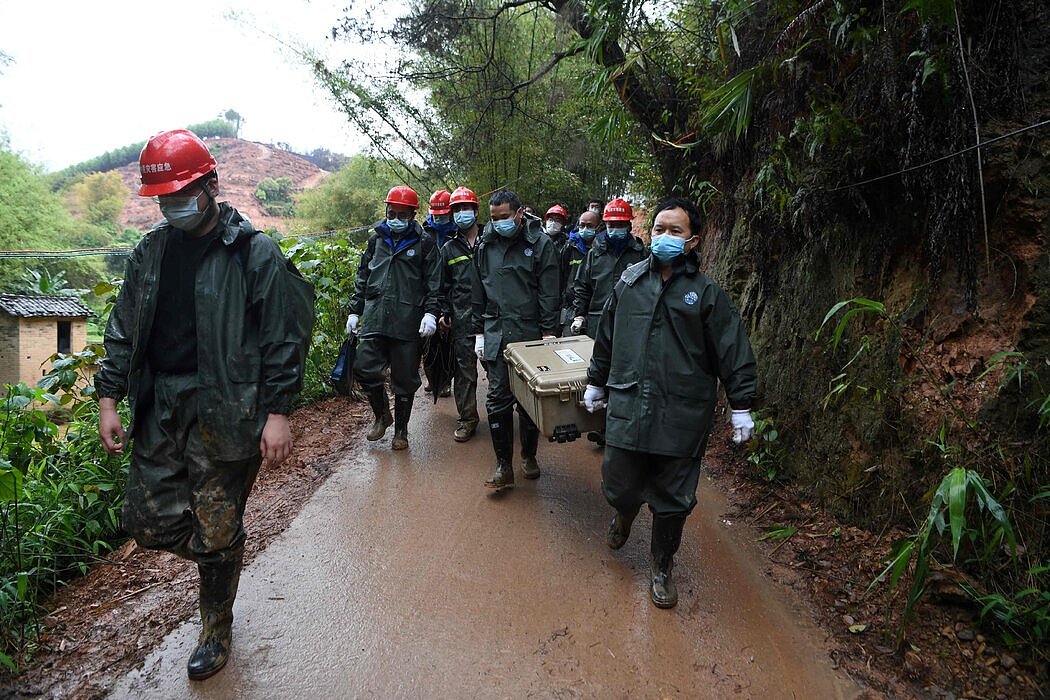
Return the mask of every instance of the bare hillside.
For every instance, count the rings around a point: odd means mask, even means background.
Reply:
[[[263,144],[234,138],[219,138],[206,141],[217,161],[220,187],[220,201],[228,201],[261,229],[288,230],[290,219],[272,216],[265,213],[261,204],[254,196],[258,183],[265,178],[287,177],[291,179],[297,192],[317,186],[328,173],[298,155]],[[161,218],[156,204],[150,199],[136,196],[139,179],[137,163],[131,163],[120,170],[123,179],[132,194],[122,213],[121,225],[147,231]]]

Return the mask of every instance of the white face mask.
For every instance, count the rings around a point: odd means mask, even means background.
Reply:
[[[199,195],[188,197],[167,197],[159,201],[160,209],[166,220],[173,227],[185,231],[195,230],[204,220],[207,214],[207,209],[200,211],[198,204]]]
[[[547,233],[557,233],[561,232],[563,228],[563,224],[559,222],[555,221],[548,221],[547,226]]]

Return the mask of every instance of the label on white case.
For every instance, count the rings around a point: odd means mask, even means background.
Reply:
[[[584,359],[574,351],[570,349],[562,349],[554,351],[566,364],[578,364],[585,363]]]

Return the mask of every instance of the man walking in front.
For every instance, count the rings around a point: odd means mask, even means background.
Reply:
[[[143,547],[166,550],[198,563],[202,631],[187,666],[190,679],[206,679],[226,665],[231,645],[232,611],[241,569],[246,535],[242,523],[246,501],[263,459],[278,464],[291,453],[291,437],[287,418],[302,384],[305,359],[313,322],[313,291],[271,238],[254,230],[251,223],[225,202],[219,204],[216,165],[205,144],[190,131],[180,130],[159,133],[148,141],[140,156],[141,196],[156,196],[165,220],[143,238],[128,257],[124,280],[105,332],[106,355],[94,379],[100,406],[99,435],[108,453],[123,453],[128,438],[133,441],[123,514],[123,527]],[[126,434],[115,405],[127,396],[132,419]]]
[[[537,218],[526,215],[516,194],[508,190],[497,190],[489,201],[490,222],[485,228],[475,257],[479,278],[474,287],[473,322],[476,335],[476,352],[486,365],[490,384],[486,404],[489,425],[496,461],[495,473],[484,483],[487,488],[500,489],[514,485],[512,458],[514,433],[512,415],[516,402],[510,389],[509,370],[502,352],[508,343],[555,337],[558,331],[559,281],[558,262],[555,244],[541,229],[541,223]],[[529,480],[541,476],[536,457],[540,430],[518,404],[519,425],[523,462],[523,475]]]
[[[702,458],[713,419],[719,380],[723,383],[731,409],[735,442],[747,441],[754,426],[750,412],[757,390],[756,363],[742,322],[725,292],[700,271],[696,250],[702,223],[700,211],[686,199],[670,199],[656,206],[650,256],[625,271],[606,304],[597,330],[584,401],[591,412],[607,404],[606,445],[602,469],[602,484],[605,497],[616,511],[608,530],[607,545],[614,550],[624,546],[641,503],[648,503],[652,516],[650,600],[659,608],[674,608],[679,596],[671,576],[673,557],[679,547],[686,518],[696,504],[695,496]]]

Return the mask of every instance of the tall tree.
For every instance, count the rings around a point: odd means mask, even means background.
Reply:
[[[645,165],[644,135],[633,133],[633,123],[623,118],[613,93],[593,84],[593,65],[584,59],[569,28],[552,13],[537,7],[501,7],[491,2],[474,3],[464,11],[434,2],[421,4],[386,28],[349,17],[334,32],[337,37],[404,47],[390,66],[376,66],[357,60],[333,67],[316,61],[315,73],[353,122],[372,139],[374,148],[383,155],[399,159],[406,181],[434,178],[449,186],[466,183],[481,192],[510,184],[539,205],[561,200],[578,206],[591,197],[623,193]],[[400,39],[407,36],[418,38],[407,43]],[[560,58],[551,65],[552,53]]]

